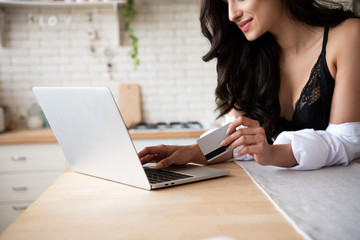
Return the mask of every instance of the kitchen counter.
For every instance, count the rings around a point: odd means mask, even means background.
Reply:
[[[84,239],[88,240],[95,239],[192,239],[205,239],[218,236],[226,236],[236,239],[303,239],[293,227],[254,183],[241,167],[232,162],[213,165],[213,167],[231,170],[230,176],[153,191],[148,191],[74,172],[68,169],[0,236],[0,240],[23,239]]]
[[[53,143],[57,142],[56,138],[51,129],[47,128],[42,129],[34,130],[17,130],[5,132],[0,134],[0,145],[7,144],[14,144],[37,143]],[[133,140],[144,139],[150,139],[173,138],[198,138],[205,130],[192,131],[182,130],[177,131],[167,131],[151,132],[153,131],[145,132],[135,132],[130,134]]]

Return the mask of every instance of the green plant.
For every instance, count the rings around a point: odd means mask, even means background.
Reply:
[[[134,68],[135,69],[140,63],[140,61],[138,57],[138,38],[134,35],[134,31],[132,27],[131,28],[131,23],[134,18],[136,14],[136,12],[134,8],[134,0],[127,0],[125,4],[122,7],[121,14],[125,21],[125,29],[131,42],[131,49],[129,52],[129,54],[133,60]]]
[[[222,102],[224,101],[218,98],[215,99],[216,107],[218,108],[223,105],[224,102]]]

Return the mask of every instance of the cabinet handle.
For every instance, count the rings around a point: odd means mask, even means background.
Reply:
[[[26,191],[28,188],[25,186],[14,186],[11,188],[15,191]]]
[[[14,205],[16,206],[12,206],[13,210],[23,210],[27,209],[28,206],[24,205]]]
[[[14,161],[22,161],[27,159],[26,156],[22,156],[14,155],[10,158]]]

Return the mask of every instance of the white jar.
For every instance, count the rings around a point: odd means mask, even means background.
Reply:
[[[33,129],[38,129],[43,127],[43,120],[41,116],[39,115],[32,115],[28,116],[27,122],[28,128]]]
[[[36,103],[33,103],[31,107],[28,109],[27,124],[28,128],[33,129],[35,129],[42,128],[44,123],[43,117],[44,119],[43,113],[40,106]]]

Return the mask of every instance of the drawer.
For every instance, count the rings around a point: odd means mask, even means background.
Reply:
[[[62,150],[58,144],[26,144],[22,145],[0,145],[0,172],[19,171],[28,171],[51,170],[62,170],[66,169],[68,165],[63,154]]]
[[[22,214],[27,207],[31,205],[31,202],[20,202],[22,203],[10,204],[0,204],[0,233],[1,233],[14,221]]]
[[[0,203],[19,201],[32,201],[39,197],[41,193],[45,191],[62,173],[62,171],[56,171],[58,172],[47,173],[17,174],[4,174],[0,175]]]

